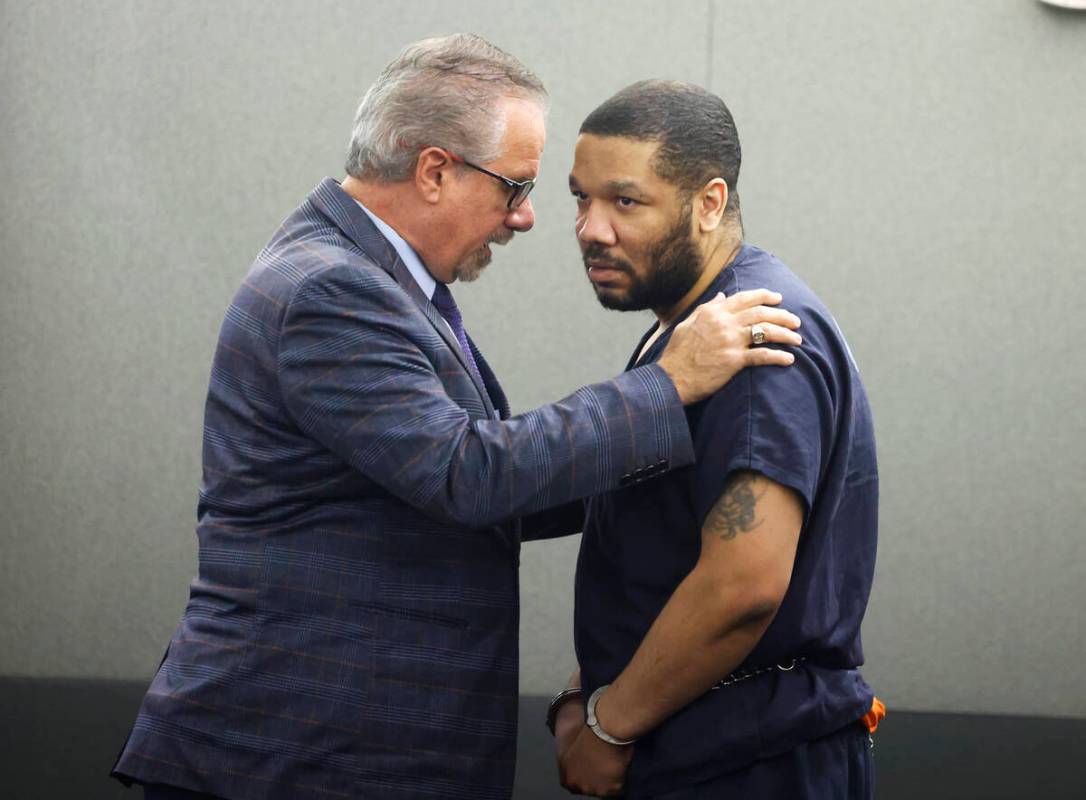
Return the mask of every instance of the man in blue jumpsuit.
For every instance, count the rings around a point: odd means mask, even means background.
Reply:
[[[745,242],[736,192],[741,150],[731,115],[721,99],[693,85],[648,80],[624,89],[590,114],[581,128],[569,185],[577,203],[577,233],[589,280],[604,307],[622,310],[651,308],[659,320],[637,346],[626,368],[652,363],[666,346],[671,331],[710,299],[759,285],[778,291],[802,322],[794,367],[747,370],[709,398],[686,409],[697,463],[663,476],[648,474],[589,501],[576,578],[575,641],[579,667],[563,700],[553,705],[560,770],[565,787],[585,794],[665,798],[868,798],[874,793],[869,735],[882,708],[858,670],[863,661],[859,630],[870,591],[876,551],[878,483],[872,417],[857,367],[831,314],[810,288],[774,256]],[[753,329],[754,345],[764,343],[772,325]]]

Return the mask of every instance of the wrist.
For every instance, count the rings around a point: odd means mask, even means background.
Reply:
[[[657,360],[656,364],[672,384],[680,402],[684,406],[688,404],[689,389],[686,384],[682,379],[680,370],[672,366],[666,352]]]
[[[579,698],[583,695],[580,687],[569,687],[556,694],[552,699],[549,705],[546,717],[546,725],[552,735],[555,735],[555,727],[558,716],[563,707],[571,701]]]
[[[609,744],[621,747],[632,744],[636,741],[636,737],[621,737],[615,735],[616,731],[608,730],[601,722],[598,715],[599,704],[609,686],[605,684],[594,691],[586,706],[586,725],[598,738]],[[621,733],[621,729],[616,732]]]

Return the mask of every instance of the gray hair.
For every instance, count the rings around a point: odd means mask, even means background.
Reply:
[[[396,182],[409,178],[421,149],[430,146],[444,147],[470,162],[483,163],[498,159],[505,130],[505,117],[494,110],[500,98],[515,97],[536,102],[545,110],[548,96],[541,80],[517,59],[474,34],[457,34],[427,39],[408,45],[383,71],[361,100],[355,119],[345,167],[347,174],[357,178]]]

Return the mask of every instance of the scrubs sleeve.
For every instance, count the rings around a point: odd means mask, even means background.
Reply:
[[[730,475],[736,471],[755,471],[795,491],[802,497],[807,514],[815,497],[832,438],[833,403],[818,358],[800,348],[789,348],[797,357],[791,367],[759,367],[746,369],[704,403],[695,438],[696,470],[691,470],[693,506],[700,526],[723,492]]]

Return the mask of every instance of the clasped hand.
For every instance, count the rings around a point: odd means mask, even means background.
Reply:
[[[624,786],[626,773],[633,754],[633,745],[617,746],[609,744],[598,737],[586,726],[584,710],[581,704],[576,702],[567,702],[558,713],[555,730],[558,767],[562,786],[572,793],[599,797],[614,796],[621,792]]]

